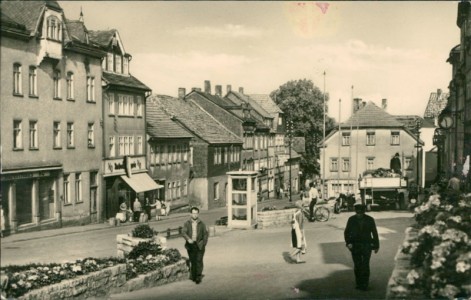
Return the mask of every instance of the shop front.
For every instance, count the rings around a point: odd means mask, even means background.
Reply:
[[[62,165],[55,166],[39,167],[38,168],[2,170],[1,179],[1,190],[2,206],[4,211],[6,227],[7,231],[14,232],[25,230],[33,227],[37,227],[47,223],[59,222],[61,217],[60,212],[60,206],[58,198],[58,193],[59,179],[62,173]]]
[[[115,217],[117,213],[121,211],[123,202],[127,209],[132,209],[136,197],[144,207],[145,200],[157,190],[164,187],[154,181],[148,174],[145,168],[146,164],[146,159],[144,156],[134,157],[125,156],[127,157],[120,159],[105,160],[104,164],[105,198],[105,206],[104,210],[106,219]]]

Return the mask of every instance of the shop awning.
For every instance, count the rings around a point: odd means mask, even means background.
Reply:
[[[156,183],[148,174],[144,173],[140,173],[138,174],[132,174],[131,178],[125,175],[121,176],[122,179],[137,193],[158,189],[162,188],[163,186]]]

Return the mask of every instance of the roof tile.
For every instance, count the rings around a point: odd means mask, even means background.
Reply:
[[[160,138],[190,138],[194,136],[174,121],[173,121],[169,115],[165,113],[163,109],[157,103],[153,101],[147,101],[146,106],[146,118],[148,126],[147,127],[147,132],[151,137]]]

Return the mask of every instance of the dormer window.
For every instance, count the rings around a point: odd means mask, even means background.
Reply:
[[[126,74],[126,76],[129,72],[129,61],[127,56],[124,56],[123,59],[123,74]]]
[[[62,40],[62,27],[61,23],[58,18],[54,16],[50,16],[47,20],[47,38],[50,39],[60,41]]]

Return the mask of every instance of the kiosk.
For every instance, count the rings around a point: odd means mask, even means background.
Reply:
[[[258,172],[254,171],[234,171],[226,173],[229,176],[228,181],[228,228],[245,229],[255,228],[257,221],[257,191],[258,179],[257,181]]]

